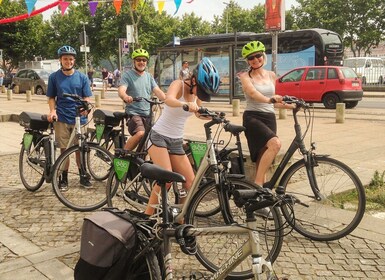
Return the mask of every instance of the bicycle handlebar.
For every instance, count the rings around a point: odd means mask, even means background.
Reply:
[[[295,104],[300,108],[305,108],[305,109],[310,107],[308,103],[307,103],[302,99],[296,98],[298,97],[290,96],[283,96],[283,101],[288,104]]]
[[[76,94],[63,93],[63,97],[68,97],[73,99],[81,103],[81,108],[83,108],[83,110],[90,111],[92,108],[92,104],[89,102],[85,100],[80,96]],[[91,105],[91,109],[90,107]]]
[[[133,97],[133,102],[140,102],[145,101],[149,103],[151,105],[160,105],[164,103],[163,101],[158,101],[157,98],[153,98],[151,99],[143,97]]]

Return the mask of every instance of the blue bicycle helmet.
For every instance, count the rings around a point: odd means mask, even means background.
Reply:
[[[73,55],[75,57],[77,54],[76,50],[73,47],[65,45],[65,46],[60,47],[57,52],[59,57],[59,58],[63,55]]]
[[[210,101],[212,95],[217,93],[219,88],[220,82],[220,77],[218,71],[212,62],[208,58],[204,57],[198,64],[196,68],[194,69],[193,73],[196,78],[197,86],[198,90],[197,91],[197,95],[200,100],[205,101]]]

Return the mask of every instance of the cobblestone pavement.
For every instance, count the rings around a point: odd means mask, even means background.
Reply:
[[[29,192],[22,186],[17,172],[18,154],[0,156],[0,168],[2,172],[0,193],[1,197],[0,212],[0,221],[8,233],[11,228],[18,237],[34,244],[34,252],[21,253],[8,244],[0,244],[0,271],[4,272],[0,275],[0,279],[23,279],[15,277],[15,269],[19,270],[25,268],[36,271],[39,276],[31,279],[71,279],[71,274],[79,255],[79,246],[80,234],[83,218],[90,213],[75,212],[68,209],[57,200],[49,184],[44,184],[41,189],[35,192]],[[281,276],[287,276],[291,279],[383,279],[385,275],[385,239],[379,240],[372,236],[364,239],[362,234],[365,230],[359,230],[357,234],[351,235],[338,241],[330,242],[316,242],[310,241],[295,233],[286,236],[284,245],[276,263],[276,272]],[[194,257],[187,257],[175,249],[176,267],[179,276],[192,270],[199,270],[204,271]],[[48,261],[52,262],[52,258],[63,266],[68,266],[68,271],[63,275],[51,277],[41,264]],[[45,252],[48,256],[37,258]],[[382,221],[371,217],[365,219],[373,219],[377,222]],[[384,227],[384,223],[376,225]],[[21,262],[25,258],[28,262]]]
[[[75,212],[62,205],[55,196],[50,184],[44,184],[41,189],[35,192],[29,192],[23,187],[18,174],[18,151],[23,131],[20,126],[14,124],[0,123],[0,129],[3,140],[0,147],[0,280],[34,280],[54,279],[59,280],[73,279],[73,269],[79,256],[80,237],[83,218],[90,213]],[[331,242],[315,242],[304,238],[295,232],[285,237],[284,245],[275,265],[278,276],[288,276],[289,280],[302,279],[385,279],[385,221],[366,215],[359,226],[350,236]],[[360,116],[359,110],[351,111],[352,117],[344,124],[334,124],[332,113],[321,110],[322,117],[316,120],[316,128],[315,139],[320,145],[321,150],[346,163],[357,172],[364,184],[369,181],[375,170],[385,170],[385,134],[383,128],[385,118],[383,113],[378,110],[370,116]],[[174,258],[179,280],[191,270],[205,271],[193,257],[187,257],[175,247]],[[292,139],[292,120],[279,120],[279,134],[285,149]],[[197,136],[195,131],[202,130],[203,123],[195,124],[189,121],[189,137]],[[14,107],[7,107],[7,112],[13,110],[18,114],[24,109],[24,103],[17,100],[12,103]],[[38,110],[44,113],[48,105],[44,102],[36,103],[27,110]],[[4,99],[0,95],[0,114],[4,112]],[[241,124],[241,118],[229,118]],[[227,105],[220,109],[231,111]]]

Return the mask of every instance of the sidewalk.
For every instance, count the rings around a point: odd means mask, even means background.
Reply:
[[[26,102],[25,95],[14,95],[12,100],[8,100],[3,92],[0,96],[0,128],[2,139],[0,146],[0,193],[2,200],[0,207],[0,279],[72,279],[74,265],[78,257],[80,232],[83,218],[89,214],[71,211],[61,204],[54,195],[49,184],[45,184],[38,192],[30,193],[24,189],[18,175],[18,156],[23,129],[14,121],[22,111],[45,113],[49,111],[45,96],[33,96],[32,102]],[[385,221],[367,214],[359,226],[350,236],[334,242],[323,243],[310,241],[295,233],[285,237],[285,243],[276,264],[277,273],[281,276],[287,275],[291,279],[383,279],[385,275]],[[384,110],[367,110],[359,109],[347,110],[344,124],[335,124],[335,114],[332,110],[316,109],[312,141],[317,142],[317,154],[328,154],[350,166],[358,175],[364,184],[368,184],[375,170],[385,171],[385,117]],[[278,119],[278,134],[282,142],[282,152],[286,151],[294,135],[293,122],[290,112],[287,112],[287,119]],[[203,139],[203,121],[191,117],[187,124],[186,137],[199,140]],[[177,250],[173,255],[177,260],[177,270],[201,269],[194,257],[186,257]],[[122,103],[116,96],[116,92],[107,92],[105,98],[101,100],[102,109],[114,111],[122,110]],[[228,119],[237,124],[242,124],[242,116],[232,117],[232,106],[221,102],[203,104],[212,109],[225,112]],[[247,152],[247,144],[242,136],[243,146]],[[380,94],[369,93],[373,96],[380,98]],[[305,141],[310,142],[310,134]]]

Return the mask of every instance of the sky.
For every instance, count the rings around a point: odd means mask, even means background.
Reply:
[[[229,3],[231,0],[194,0],[190,3],[191,0],[182,0],[178,13],[174,16],[180,16],[186,13],[194,12],[198,16],[202,17],[202,19],[211,22],[214,18],[215,14],[216,16],[222,15],[223,11],[226,7],[224,3]],[[235,0],[235,2],[245,9],[250,9],[259,4],[264,4],[266,0]],[[166,11],[169,15],[173,15],[176,10],[174,0],[166,0],[164,7],[164,11]],[[53,2],[52,0],[37,0],[35,7],[37,9],[45,6]],[[285,0],[285,4],[286,10],[290,9],[292,5],[296,5],[296,0]],[[43,13],[44,19],[48,19],[53,12],[57,10],[57,8],[53,8]],[[155,7],[157,10],[157,2],[158,1],[154,0]]]

